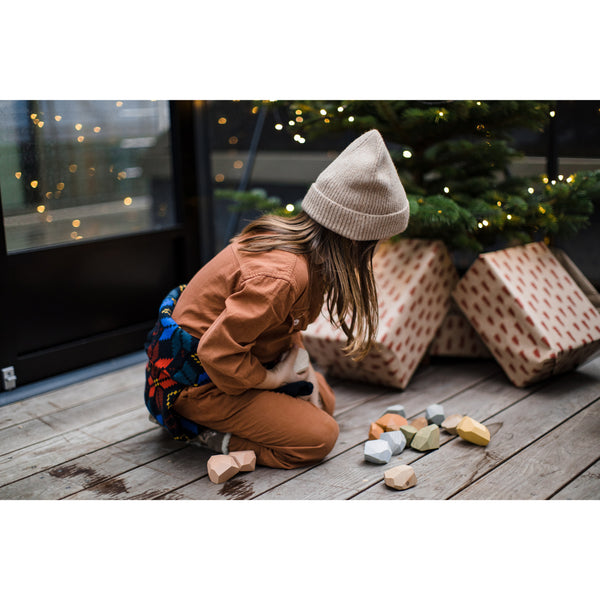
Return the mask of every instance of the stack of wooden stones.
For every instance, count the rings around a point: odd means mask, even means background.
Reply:
[[[458,435],[463,439],[476,445],[485,446],[490,442],[490,433],[487,427],[468,416],[454,414],[446,417],[443,406],[439,404],[433,404],[427,407],[425,416],[417,417],[409,423],[406,418],[404,406],[397,404],[387,408],[384,414],[370,425],[368,440],[364,446],[364,460],[376,464],[387,464],[393,456],[401,454],[407,446],[422,453],[440,448],[440,427],[452,435]],[[417,482],[415,471],[410,465],[400,465],[384,472],[384,479],[387,486],[396,489],[403,490],[414,486]]]
[[[246,451],[239,451],[231,452],[227,455],[221,454],[216,454],[210,457],[207,463],[207,470],[209,478],[213,483],[218,484],[226,482],[239,472],[249,472],[255,470],[256,462],[256,455],[251,449]]]

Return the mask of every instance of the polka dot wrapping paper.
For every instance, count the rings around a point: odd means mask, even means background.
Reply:
[[[522,387],[561,372],[571,370],[594,355],[600,348],[600,315],[580,288],[544,243],[537,242],[481,254],[458,283],[453,293],[453,298],[514,385]]]
[[[425,354],[448,311],[451,299],[451,293],[458,280],[458,275],[445,245],[440,241],[408,239],[382,244],[373,261],[374,271],[378,294],[380,321],[375,344],[365,359],[357,363],[343,354],[342,349],[345,344],[345,337],[341,329],[332,327],[323,313],[308,327],[303,336],[305,346],[314,361],[334,376],[402,389],[406,387]]]

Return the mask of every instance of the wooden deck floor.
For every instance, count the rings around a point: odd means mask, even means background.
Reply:
[[[522,390],[512,385],[494,361],[446,360],[421,367],[404,392],[349,382],[333,381],[337,396],[336,418],[340,425],[340,436],[332,452],[321,464],[307,469],[281,470],[258,467],[255,472],[239,474],[223,485],[212,484],[205,473],[209,452],[171,440],[160,428],[149,423],[143,401],[143,363],[0,408],[0,499],[113,499],[294,500],[521,499],[600,499],[600,356],[575,371]],[[486,424],[493,436],[488,447],[478,447],[443,432],[441,448],[425,453],[408,449],[384,466],[364,462],[362,453],[369,426],[390,404],[403,403],[410,418],[423,414],[427,405],[442,402],[446,414],[465,413]],[[383,472],[393,465],[409,463],[414,467],[419,484],[406,491],[390,490],[383,482]]]

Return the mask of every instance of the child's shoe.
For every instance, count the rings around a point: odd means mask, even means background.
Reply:
[[[194,438],[188,442],[189,444],[209,449],[220,454],[228,454],[229,450],[229,442],[231,437],[231,433],[223,433],[207,428],[202,428],[201,432]]]

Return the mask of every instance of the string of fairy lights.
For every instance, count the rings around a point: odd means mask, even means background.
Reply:
[[[80,177],[83,172],[87,172],[88,177],[102,176],[101,170],[95,166],[90,166],[86,169],[75,160],[71,160],[62,168],[58,170],[58,177],[46,171],[44,174],[46,181],[42,190],[39,173],[37,178],[26,179],[22,170],[14,172],[14,177],[25,185],[39,192],[35,209],[47,224],[52,224],[55,220],[51,210],[53,202],[60,200],[68,191],[73,182],[69,176],[76,175]],[[47,116],[42,112],[38,113],[32,112],[29,116],[32,125],[42,130],[47,129],[53,120],[56,125],[60,124],[61,130],[48,133],[48,142],[54,141],[53,136],[62,135],[76,144],[94,143],[98,135],[103,131],[103,127],[97,119],[87,124],[83,122],[68,123],[68,119],[65,115],[59,113]],[[107,170],[114,181],[119,182],[125,181],[129,178],[127,170],[117,170],[114,164],[109,164]],[[81,234],[82,218],[75,218],[71,220],[72,230],[69,237],[73,240],[80,240],[84,238]],[[120,200],[124,206],[129,207],[134,206],[134,201],[131,195],[122,195]],[[124,106],[124,101],[116,101],[114,106],[118,109]],[[55,180],[49,184],[50,178]]]
[[[355,121],[355,116],[347,113],[347,105],[339,104],[333,111],[323,107],[317,110],[324,124],[330,124],[334,118],[343,118],[349,125]],[[282,119],[274,124],[274,129],[279,132],[284,132],[288,127],[292,130],[304,123],[306,116],[306,111],[301,108],[296,108],[286,124]],[[545,185],[556,185],[557,181],[570,183],[574,182],[574,175],[565,176],[560,173],[556,179],[549,180],[547,176],[541,176],[540,181]],[[450,109],[441,106],[435,113],[435,122],[439,124],[450,117]],[[303,133],[297,132],[292,135],[293,141],[299,144],[303,144],[307,141]],[[477,220],[477,229],[483,229],[488,227],[492,224],[486,219]],[[402,152],[402,157],[408,161],[413,157],[413,152],[406,147]],[[226,178],[224,173],[220,172],[215,175],[215,182],[220,183],[224,182]],[[451,191],[449,185],[443,185],[442,193],[451,198]],[[244,165],[243,161],[237,159],[233,164],[233,169],[241,169]],[[479,132],[486,132],[486,127],[484,123],[478,123],[475,128]],[[223,125],[227,123],[227,117],[221,116],[217,120],[218,125]],[[229,142],[232,146],[238,142],[238,138],[233,136],[229,138]],[[510,212],[505,214],[505,219],[510,222],[515,218]],[[556,110],[549,110],[549,118],[554,119],[557,114]],[[526,190],[531,195],[536,193],[535,187],[531,186]],[[285,209],[292,213],[295,207],[288,203]],[[537,209],[543,214],[547,211],[540,203]],[[259,107],[255,105],[250,112],[255,115],[258,111]],[[475,101],[476,106],[482,106],[482,101]],[[501,208],[503,203],[499,200],[496,205]],[[419,199],[419,203],[423,203],[424,199]],[[269,103],[266,99],[263,103]],[[442,209],[437,212],[442,213]]]
[[[103,131],[103,126],[98,122],[87,123],[79,122],[70,125],[61,113],[47,116],[32,112],[29,116],[33,126],[41,130],[48,125],[48,120],[54,121],[56,125],[63,123],[65,130],[72,127],[72,140],[77,144],[93,143],[96,136]],[[39,201],[35,209],[49,224],[54,221],[50,210],[51,204],[67,192],[70,184],[69,175],[81,174],[83,168],[75,160],[68,164],[63,172],[66,176],[62,176],[39,192]],[[302,145],[307,142],[302,126],[307,118],[315,119],[315,111],[296,108],[287,120],[280,118],[272,125],[277,132],[289,132],[294,142]],[[348,113],[348,106],[341,103],[333,108],[317,108],[316,113],[325,125],[341,119],[350,125],[355,121],[355,116]],[[107,171],[117,182],[126,181],[128,177],[127,171],[116,169],[114,164],[109,164]],[[573,183],[574,175],[566,177],[560,173],[556,179],[549,179],[546,175],[541,178],[542,185],[554,185],[559,182]],[[442,123],[451,116],[450,109],[446,107],[438,107],[435,112],[435,123]],[[39,189],[40,179],[32,179],[25,181],[22,171],[15,171],[14,177],[34,189]],[[81,219],[73,219],[71,236],[73,240],[82,239],[80,232]],[[230,165],[235,171],[242,171],[246,162],[236,156]],[[103,176],[102,172],[93,165],[87,168],[88,177]],[[226,114],[221,114],[216,117],[217,126],[225,126],[229,121]],[[234,148],[240,141],[238,135],[229,135],[226,142]],[[409,148],[404,148],[401,154],[403,159],[410,161],[413,157],[413,151]],[[223,172],[219,172],[214,175],[214,182],[224,183],[227,175]],[[133,206],[133,198],[129,195],[124,195],[121,199],[124,206]],[[477,222],[478,229],[489,227],[491,223],[486,219],[482,219]],[[451,198],[450,185],[442,185],[441,192]],[[257,115],[261,108],[255,104],[250,110],[251,115]],[[485,123],[478,123],[475,128],[480,132],[485,132]],[[124,101],[115,101],[115,108],[124,107]],[[289,204],[285,207],[288,212],[294,212],[294,205]],[[514,216],[510,213],[505,214],[506,221],[511,221]],[[535,187],[531,186],[527,191],[532,195],[536,193]],[[556,110],[550,110],[549,115],[552,119],[556,117]],[[540,204],[538,208],[541,213],[545,213],[545,208]],[[476,106],[481,106],[482,101],[475,101]],[[502,201],[497,201],[498,207],[502,207]],[[264,99],[263,103],[272,102]]]

